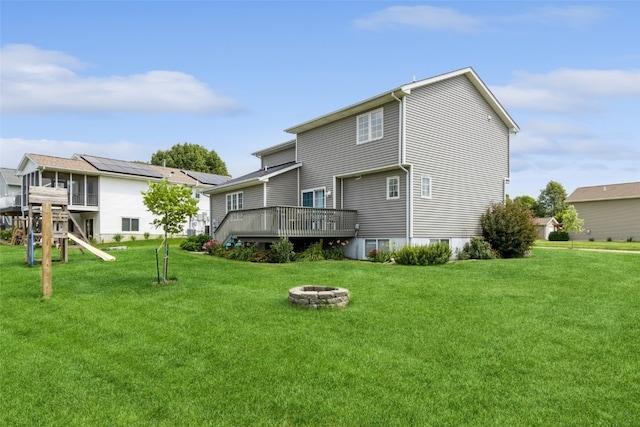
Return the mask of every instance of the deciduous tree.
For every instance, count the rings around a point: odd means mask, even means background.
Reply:
[[[559,183],[551,180],[541,192],[537,200],[538,209],[537,213],[539,217],[554,217],[565,209],[566,206],[565,201],[567,194],[563,186]]]
[[[208,150],[200,145],[186,142],[181,144],[177,144],[166,150],[159,150],[151,156],[151,164],[160,166],[164,165],[168,167],[228,176],[229,175],[226,165],[214,150]]]
[[[181,232],[188,217],[194,216],[198,213],[197,200],[193,198],[191,189],[185,185],[171,185],[166,178],[156,183],[150,182],[148,192],[142,192],[144,204],[155,217],[152,223],[156,228],[162,228],[164,231],[164,251],[162,280],[167,281],[168,265],[168,235]]]

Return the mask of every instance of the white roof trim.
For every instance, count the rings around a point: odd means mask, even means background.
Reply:
[[[501,119],[509,128],[511,133],[516,133],[520,130],[516,123],[501,105],[489,89],[482,81],[477,74],[471,67],[461,69],[407,84],[387,92],[316,118],[289,128],[284,130],[285,132],[297,134],[343,118],[369,110],[394,100],[397,98],[401,98],[411,93],[411,90],[462,75],[466,75],[471,82],[496,112]]]

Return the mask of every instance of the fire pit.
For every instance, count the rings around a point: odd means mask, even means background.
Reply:
[[[349,291],[343,288],[309,285],[294,287],[289,290],[289,302],[293,305],[311,309],[326,308],[342,308],[346,307],[349,301]]]

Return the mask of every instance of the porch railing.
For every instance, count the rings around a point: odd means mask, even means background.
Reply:
[[[292,237],[354,237],[357,215],[357,210],[342,210],[318,208],[281,206],[232,211],[227,214],[215,231],[215,238],[222,243],[232,236],[240,238],[269,238]]]

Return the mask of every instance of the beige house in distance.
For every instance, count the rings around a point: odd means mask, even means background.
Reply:
[[[584,231],[580,233],[571,233],[571,239],[582,240],[592,239],[598,241],[603,241],[609,239],[616,241],[624,241],[630,238],[636,241],[640,241],[640,182],[626,183],[585,187],[579,187],[566,199],[567,203],[571,204],[576,208],[579,218],[584,220]]]

